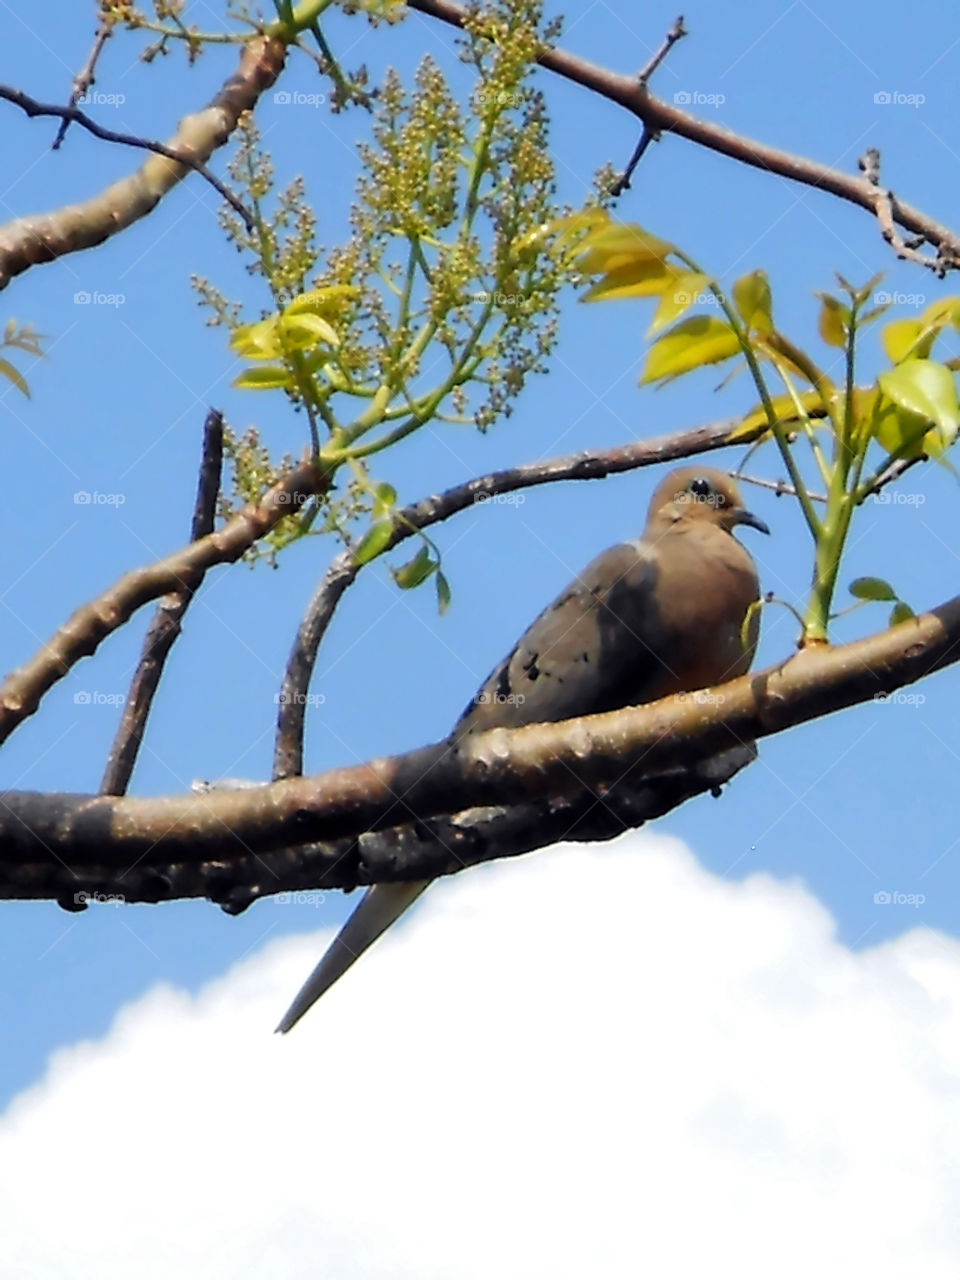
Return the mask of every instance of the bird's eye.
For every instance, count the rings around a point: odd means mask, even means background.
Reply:
[[[707,478],[699,477],[691,480],[688,487],[690,491],[696,498],[703,499],[708,498],[713,491],[713,486]]]

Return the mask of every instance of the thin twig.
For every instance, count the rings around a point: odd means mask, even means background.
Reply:
[[[739,162],[831,194],[877,215],[876,190],[866,178],[850,174],[819,162],[761,142],[714,123],[696,117],[674,105],[654,96],[632,76],[610,70],[570,52],[555,48],[543,50],[536,61],[546,69],[629,110],[650,128],[675,134]],[[939,260],[947,270],[960,267],[960,234],[911,205],[889,196],[890,219],[905,230],[916,234],[939,251]],[[452,0],[408,0],[408,7],[458,28],[462,26],[466,8]]]
[[[668,31],[663,42],[660,47],[638,74],[637,78],[640,83],[646,85],[654,73],[676,42],[689,33],[684,26],[683,14],[680,14],[675,20],[672,26]]]
[[[611,184],[610,193],[613,197],[618,197],[630,188],[632,177],[640,161],[649,145],[652,141],[659,141],[661,136],[659,130],[654,130],[645,125],[635,149],[622,174]]]
[[[858,164],[866,180],[874,189],[875,202],[874,209],[884,241],[893,247],[899,258],[914,262],[933,271],[940,279],[944,277],[950,263],[945,260],[941,251],[933,257],[920,253],[918,248],[925,243],[925,238],[921,236],[905,239],[896,228],[892,192],[880,185],[880,151],[872,146],[860,157]]]
[[[136,761],[150,711],[169,654],[181,631],[181,623],[202,578],[202,574],[198,581],[168,594],[160,600],[145,636],[138,665],[135,671],[107,763],[100,790],[101,794],[122,795],[126,792]],[[194,543],[213,532],[222,466],[223,420],[219,410],[209,410],[204,425],[202,452],[195,504],[189,540]]]
[[[30,117],[54,116],[80,125],[99,139],[150,151],[190,168],[204,178],[243,220],[248,231],[253,232],[255,226],[253,217],[238,196],[200,161],[188,153],[168,147],[158,141],[108,129],[98,124],[77,107],[41,103],[16,88],[0,84],[0,98],[20,107]]]
[[[229,139],[245,112],[252,111],[263,93],[274,83],[284,67],[287,49],[283,41],[264,36],[246,40],[237,66],[205,107],[182,118],[170,142],[173,159],[150,152],[137,168],[85,200],[71,202],[46,212],[18,217],[0,227],[0,288],[5,288],[12,278],[33,266],[96,246],[150,214],[164,196],[197,166],[209,160]],[[93,126],[99,136],[112,137],[111,132]],[[57,107],[53,114],[62,114],[65,109]],[[70,109],[75,119],[83,114]],[[119,141],[130,141],[121,134]],[[17,101],[17,90],[11,99]]]
[[[113,24],[103,21],[99,25],[90,51],[82,68],[74,77],[68,106],[75,107],[79,98],[84,95],[95,80],[96,64],[108,38],[113,34]],[[69,128],[70,119],[63,117],[51,149],[58,150]]]
[[[797,493],[795,487],[783,479],[771,480],[750,475],[738,471],[734,473],[737,480],[773,491],[777,497],[785,495],[796,497]],[[811,500],[824,504],[828,502],[828,496],[807,490],[807,495]]]

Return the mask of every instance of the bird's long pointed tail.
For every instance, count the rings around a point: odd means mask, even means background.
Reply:
[[[349,969],[354,962],[425,890],[432,881],[419,881],[387,883],[369,887],[355,910],[346,922],[298,993],[276,1029],[280,1033],[287,1033],[323,994]]]

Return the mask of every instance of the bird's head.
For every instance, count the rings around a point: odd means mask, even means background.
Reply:
[[[648,523],[665,521],[671,524],[692,521],[706,521],[730,533],[737,525],[747,525],[767,534],[771,531],[764,521],[746,509],[738,487],[730,475],[717,469],[692,466],[672,471],[661,482],[653,494],[648,514]]]

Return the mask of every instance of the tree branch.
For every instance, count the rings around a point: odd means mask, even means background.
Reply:
[[[42,861],[19,861],[7,872],[0,861],[0,898],[55,898],[67,910],[83,910],[89,901],[108,898],[137,903],[206,896],[230,914],[238,914],[259,898],[285,892],[333,888],[349,889],[389,877],[390,869],[419,868],[421,877],[446,875],[483,861],[519,855],[561,840],[606,840],[651,820],[706,790],[718,796],[720,787],[757,756],[750,745],[632,785],[623,783],[598,795],[588,789],[571,796],[511,806],[474,808],[448,818],[434,819],[331,842],[289,846],[278,851],[234,857],[184,860],[158,868],[143,861],[127,866],[88,863],[75,867],[52,857]]]
[[[960,267],[960,236],[949,227],[871,183],[867,177],[851,175],[827,165],[741,135],[718,124],[702,120],[651,94],[636,76],[617,73],[564,50],[548,48],[537,60],[544,68],[629,110],[649,129],[672,133],[737,161],[829,193],[862,208],[878,219],[883,228],[886,218],[939,250],[936,264],[924,259],[924,265],[931,266],[939,273]],[[452,0],[407,0],[409,8],[459,28],[467,10]]]
[[[268,491],[258,503],[246,506],[217,531],[148,566],[128,572],[94,600],[81,606],[36,654],[7,676],[0,687],[0,743],[37,708],[42,697],[80,658],[94,654],[102,640],[126,622],[141,605],[171,592],[196,589],[209,567],[238,560],[248,548],[308,498],[323,491],[329,482],[328,474],[312,462],[303,462]]]
[[[960,659],[960,596],[933,611],[846,646],[811,645],[783,664],[701,693],[676,695],[648,705],[562,722],[488,731],[454,744],[448,740],[398,756],[334,770],[315,778],[293,778],[249,790],[154,798],[120,798],[9,792],[0,798],[0,896],[25,896],[19,886],[30,866],[61,867],[81,885],[93,869],[155,874],[153,899],[175,896],[162,887],[184,867],[216,859],[224,870],[236,862],[301,846],[349,839],[414,820],[423,822],[481,806],[526,805],[538,799],[582,799],[586,789],[603,796],[610,788],[637,787],[668,771],[680,769],[831,712],[888,693]],[[443,849],[427,840],[428,863],[389,854],[363,875],[379,881],[433,877]],[[327,885],[353,885],[361,870],[339,853],[323,879]],[[486,856],[499,853],[494,843]]]
[[[206,108],[181,120],[175,135],[164,145],[102,129],[74,107],[43,106],[15,89],[0,89],[0,95],[32,114],[54,115],[74,120],[102,138],[146,147],[154,152],[139,169],[88,200],[46,213],[15,219],[0,228],[0,289],[28,267],[97,245],[151,212],[160,200],[192,170],[201,167],[232,134],[242,113],[253,108],[261,94],[273,84],[284,65],[286,46],[279,40],[260,36],[246,43],[237,69]],[[238,202],[210,173],[204,174],[235,207]],[[249,220],[249,215],[240,204],[240,215]]]
[[[196,585],[173,592],[161,599],[145,636],[138,665],[133,676],[100,788],[101,794],[120,795],[125,794],[136,761],[150,711],[169,653],[180,634],[182,619],[195,595]],[[210,410],[205,420],[200,470],[190,536],[191,544],[213,533],[222,465],[223,419],[219,411]]]

